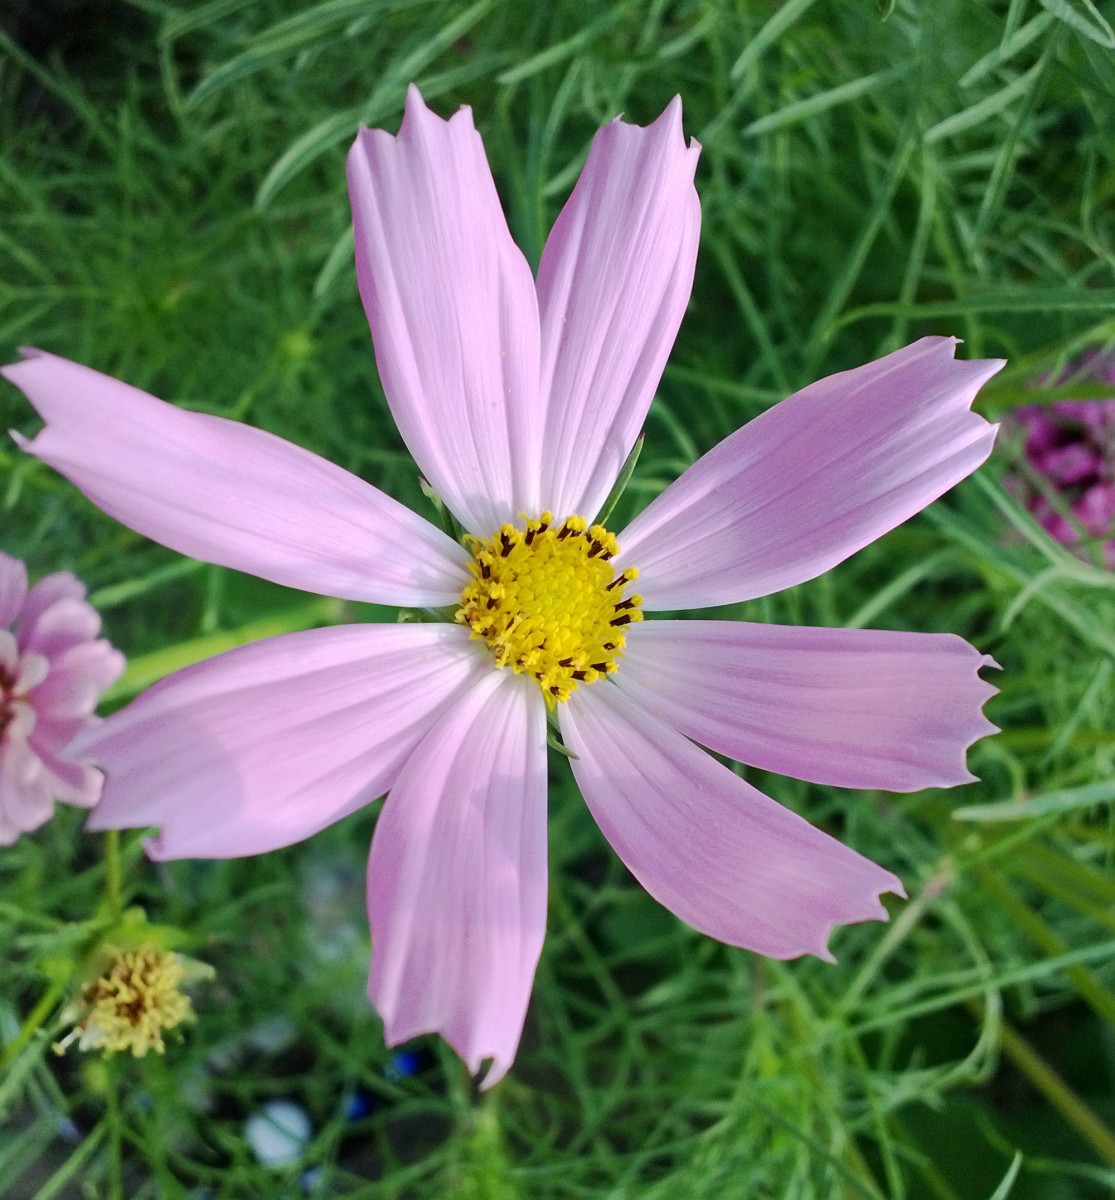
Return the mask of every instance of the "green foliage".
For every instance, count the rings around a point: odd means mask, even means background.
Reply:
[[[417,1078],[394,1078],[364,988],[363,861],[373,820],[363,813],[301,846],[256,860],[148,865],[134,837],[123,848],[124,901],[191,935],[189,952],[217,967],[217,981],[195,997],[199,1018],[161,1059],[109,1063],[51,1056],[53,1007],[0,1078],[0,1176],[12,1196],[295,1196],[297,1171],[266,1171],[246,1148],[243,1120],[268,1098],[291,1097],[309,1109],[318,1130],[305,1155],[322,1197],[894,1198],[1053,1200],[1106,1195],[1115,1184],[1115,893],[1110,781],[1115,773],[1115,578],[1054,545],[1001,487],[1007,452],[978,478],[820,580],[732,613],[775,622],[956,631],[996,657],[1003,668],[989,713],[1004,732],[971,752],[978,785],[905,797],[851,794],[749,772],[760,787],[903,876],[911,900],[891,905],[893,922],[838,931],[839,965],[773,962],[721,947],[681,926],[632,883],[596,830],[558,757],[552,765],[550,929],[520,1058],[510,1078],[482,1100],[439,1043]],[[1113,31],[1093,0],[787,0],[565,0],[549,5],[441,0],[139,0],[116,9],[83,61],[30,53],[0,32],[0,354],[28,341],[93,365],[179,404],[253,422],[329,457],[433,517],[380,394],[354,279],[342,158],[359,122],[395,127],[410,79],[441,113],[471,103],[516,237],[534,262],[598,126],[620,112],[644,124],[680,91],[687,131],[701,141],[702,242],[694,298],[646,430],[646,445],[615,525],[720,438],[800,385],[933,331],[964,336],[964,354],[1012,360],[979,400],[989,415],[1041,397],[1040,380],[1087,347],[1115,340]],[[259,635],[338,619],[384,619],[182,560],[113,524],[50,470],[0,447],[2,545],[41,572],[72,568],[90,583],[111,637],[134,661],[116,700],[186,662]],[[99,842],[67,811],[0,856],[0,934],[9,956],[0,988],[0,1030],[7,1039],[51,992],[46,967],[79,953],[105,886]],[[30,410],[9,387],[0,391],[0,427],[33,432]],[[358,1089],[375,1099],[369,1115],[346,1121],[341,1100]],[[82,1132],[71,1146],[56,1131],[64,1115]]]

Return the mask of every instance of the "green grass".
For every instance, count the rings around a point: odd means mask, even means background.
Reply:
[[[305,844],[255,860],[153,866],[124,838],[124,898],[185,932],[218,979],[195,994],[199,1020],[160,1057],[137,1062],[52,1056],[53,1012],[0,1080],[0,1192],[15,1197],[297,1196],[296,1176],[259,1167],[243,1139],[243,1120],[267,1098],[303,1103],[318,1128],[303,1165],[322,1167],[317,1195],[364,1197],[830,1198],[1086,1200],[1115,1188],[1115,834],[1110,805],[1115,764],[1115,578],[1054,547],[1001,488],[1005,453],[942,502],[818,581],[731,611],[754,620],[958,631],[1002,663],[989,713],[1004,732],[972,751],[978,785],[906,797],[847,793],[749,772],[759,786],[902,875],[911,900],[891,904],[892,922],[837,932],[838,965],[773,962],[702,939],[659,908],[624,874],[557,760],[552,765],[550,927],[521,1053],[510,1078],[483,1099],[435,1038],[419,1077],[392,1081],[377,1019],[364,1001],[363,865],[375,814],[364,812]],[[704,144],[698,178],[704,221],[694,297],[647,426],[647,445],[615,527],[705,449],[796,387],[933,331],[965,337],[964,354],[1011,359],[978,402],[989,416],[1035,399],[1034,382],[1090,345],[1115,341],[1115,143],[1109,134],[1115,84],[1112,30],[1090,0],[896,0],[708,0],[520,5],[489,0],[139,1],[104,26],[81,64],[0,44],[0,355],[28,342],[73,357],[185,406],[246,420],[314,449],[428,512],[379,390],[352,267],[343,156],[359,121],[395,129],[411,78],[441,113],[471,103],[516,237],[534,262],[597,127],[620,111],[643,124],[680,92],[687,131]],[[117,700],[172,668],[242,640],[335,619],[382,619],[183,560],[114,525],[46,467],[0,447],[1,545],[40,573],[71,568],[89,582],[111,637],[133,661]],[[102,842],[69,810],[0,856],[0,1027],[8,1037],[49,990],[49,965],[74,947],[105,888]],[[1,389],[0,426],[33,433],[36,421],[13,388]],[[341,1097],[358,1088],[376,1098],[371,1114],[346,1122]],[[80,1130],[76,1142],[57,1134],[63,1114]]]

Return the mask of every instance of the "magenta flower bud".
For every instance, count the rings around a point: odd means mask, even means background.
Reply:
[[[12,844],[20,834],[37,828],[50,817],[55,799],[86,808],[95,804],[101,794],[102,776],[85,755],[73,750],[73,738],[95,726],[94,708],[102,691],[124,671],[124,657],[98,636],[101,618],[85,600],[85,587],[70,573],[49,574],[28,590],[26,569],[20,561],[0,551],[0,844]]]
[[[1030,473],[1016,472],[1007,478],[1008,487],[1026,506],[1052,538],[1066,545],[1077,545],[1084,536],[1102,539],[1102,555],[1107,566],[1115,566],[1115,405],[1115,398],[1090,400],[1063,400],[1044,405],[1025,405],[1015,410],[1011,422],[1023,431],[1023,454]],[[1115,384],[1115,357],[1092,352],[1062,377],[1088,377],[1098,382]]]

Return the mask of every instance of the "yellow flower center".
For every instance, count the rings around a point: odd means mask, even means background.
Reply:
[[[107,1053],[128,1050],[136,1057],[142,1057],[149,1049],[164,1053],[162,1032],[194,1017],[191,1001],[180,989],[186,974],[179,956],[149,947],[116,952],[105,972],[86,986],[81,993],[80,1004],[85,1013],[76,1028],[80,1049],[102,1049]]]
[[[616,669],[624,648],[626,625],[642,620],[641,595],[624,596],[625,587],[637,577],[637,569],[629,567],[617,574],[609,562],[620,550],[614,535],[598,524],[587,528],[584,518],[574,515],[555,526],[552,514],[547,512],[526,521],[525,530],[505,524],[488,539],[465,538],[474,560],[469,566],[474,579],[464,588],[455,620],[472,628],[471,636],[487,642],[497,666],[534,676],[549,706],[566,701],[580,683],[591,683]]]

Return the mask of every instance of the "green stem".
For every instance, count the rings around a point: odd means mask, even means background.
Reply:
[[[53,982],[33,1009],[23,1021],[16,1037],[4,1050],[0,1063],[5,1071],[13,1063],[23,1049],[42,1026],[60,999],[65,989],[65,984]]]
[[[106,1060],[108,1071],[106,1098],[106,1117],[109,1135],[108,1194],[110,1200],[123,1200],[122,1171],[123,1166],[121,1118],[115,1064]]]
[[[1001,1049],[1014,1065],[1108,1166],[1115,1166],[1115,1135],[1094,1112],[1008,1022],[1003,1021],[999,1033]],[[982,1011],[978,1002],[971,1001],[966,1006],[978,1018]]]
[[[122,916],[123,911],[119,837],[119,830],[112,829],[107,831],[105,843],[105,867],[106,871],[105,900],[110,916],[117,922]]]
[[[1045,1097],[1052,1107],[1056,1109],[1107,1165],[1115,1167],[1115,1136],[1089,1106],[1085,1104],[1065,1082],[1029,1045],[1020,1035],[1004,1022],[1000,1033],[1003,1050],[1014,1064]]]

